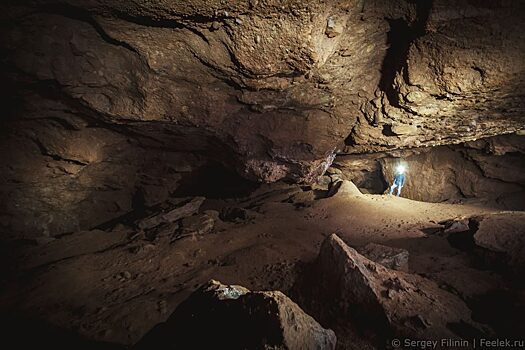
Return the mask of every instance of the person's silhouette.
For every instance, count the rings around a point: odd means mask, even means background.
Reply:
[[[401,190],[402,188],[405,184],[406,178],[405,171],[405,167],[401,165],[399,165],[396,169],[396,175],[394,179],[394,181],[391,187],[390,188],[390,194],[393,194],[394,189],[397,188],[397,196],[400,196]]]

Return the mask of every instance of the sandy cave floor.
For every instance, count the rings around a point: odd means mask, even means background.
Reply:
[[[45,320],[57,326],[77,332],[89,339],[120,344],[134,344],[155,325],[165,320],[182,300],[198,287],[212,278],[228,284],[238,284],[253,290],[289,290],[302,266],[315,258],[322,241],[327,235],[335,232],[349,244],[356,247],[371,242],[408,249],[410,256],[410,272],[423,275],[434,280],[441,286],[465,298],[492,292],[507,284],[499,274],[474,267],[468,254],[451,246],[445,237],[429,233],[440,221],[497,212],[500,210],[466,205],[425,203],[387,195],[372,195],[341,191],[332,197],[301,203],[290,199],[291,194],[299,192],[297,185],[262,186],[248,198],[233,201],[209,200],[203,206],[208,209],[218,209],[222,206],[235,205],[250,209],[250,219],[240,223],[224,222],[217,219],[213,233],[202,236],[185,238],[170,243],[169,237],[148,240],[134,229],[121,225],[106,235],[117,237],[119,241],[99,245],[87,234],[77,242],[85,249],[67,247],[72,253],[65,257],[63,249],[53,251],[39,245],[24,251],[23,265],[36,258],[36,267],[27,268],[22,272],[11,271],[3,282],[7,284],[0,295],[0,306],[3,311]]]

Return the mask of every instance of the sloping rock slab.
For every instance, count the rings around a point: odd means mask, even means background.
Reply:
[[[282,293],[278,291],[252,292],[243,287],[224,285],[217,281],[212,280],[195,292],[175,310],[166,323],[157,326],[138,343],[135,349],[170,348],[175,349],[287,349],[294,350],[335,349],[336,337],[334,332],[323,328],[311,317],[302,311],[299,306]]]
[[[422,277],[388,269],[366,258],[347,245],[337,235],[332,234],[323,243],[319,254],[312,268],[303,280],[299,280],[296,290],[303,293],[299,298],[303,307],[317,318],[323,325],[336,328],[346,325],[368,331],[371,330],[381,338],[394,336],[415,339],[427,339],[458,338],[458,329],[471,334],[480,332],[471,320],[470,311],[464,303],[456,296],[439,288],[435,283]]]
[[[52,241],[47,244],[29,248],[23,251],[18,258],[20,268],[32,268],[83,255],[91,254],[110,249],[120,245],[126,244],[128,240],[126,232],[107,232],[99,230],[93,230],[89,231],[83,231],[74,233]]]
[[[495,253],[503,253],[508,261],[504,262],[517,271],[525,271],[525,213],[502,213],[478,218],[479,224],[478,229],[474,235],[474,243],[479,246]]]
[[[181,206],[164,213],[152,216],[144,219],[138,222],[138,227],[142,229],[148,229],[153,228],[161,224],[166,223],[171,223],[183,218],[190,216],[198,212],[199,209],[205,199],[204,197],[196,197]]]

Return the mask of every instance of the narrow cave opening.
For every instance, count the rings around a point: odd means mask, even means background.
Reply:
[[[184,176],[180,182],[178,188],[171,195],[175,197],[203,196],[212,199],[233,199],[247,196],[259,187],[260,184],[249,180],[241,176],[233,169],[225,166],[217,162],[211,162],[208,164],[199,168],[191,173]]]

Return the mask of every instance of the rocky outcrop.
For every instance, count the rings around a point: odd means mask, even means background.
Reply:
[[[408,337],[412,339],[435,339],[464,337],[457,328],[478,332],[470,316],[470,311],[463,301],[456,296],[440,288],[433,282],[419,276],[388,269],[366,258],[347,245],[337,235],[333,234],[323,241],[319,255],[311,268],[297,286],[300,299],[306,310],[314,315],[324,324],[346,334],[348,328],[356,328],[369,334],[373,330],[372,340],[382,344],[384,339],[390,337]],[[333,325],[334,320],[338,320],[339,325]]]
[[[306,314],[292,301],[280,291],[252,292],[242,286],[228,285],[212,280],[194,293],[174,311],[166,323],[156,327],[137,344],[133,349],[149,349],[153,347],[191,348],[268,349],[310,350],[319,349],[335,349],[336,337],[333,331],[322,328],[313,318]]]
[[[478,226],[473,238],[476,245],[502,257],[503,261],[499,261],[499,263],[509,267],[513,271],[518,274],[522,274],[525,270],[525,215],[522,213],[501,213],[477,218]]]

